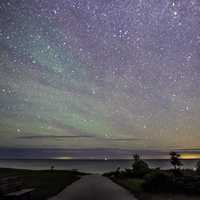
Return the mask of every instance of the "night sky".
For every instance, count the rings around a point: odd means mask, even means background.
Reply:
[[[41,148],[68,148],[85,149],[104,148],[127,149],[160,149],[183,148],[191,149],[197,147],[200,143],[200,4],[199,0],[94,0],[0,0],[0,147]]]

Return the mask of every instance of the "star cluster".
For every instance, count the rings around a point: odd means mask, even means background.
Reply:
[[[109,147],[125,149],[176,148],[191,148],[197,146],[200,141],[200,126],[199,122],[200,114],[200,2],[196,0],[169,0],[163,1],[155,0],[151,1],[145,0],[113,0],[107,1],[87,0],[83,1],[75,0],[0,0],[0,128],[1,146],[12,147],[24,146],[29,147],[82,148],[105,148]]]

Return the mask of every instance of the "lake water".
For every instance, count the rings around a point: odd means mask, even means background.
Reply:
[[[50,169],[51,165],[52,166],[56,167],[54,168],[60,170],[72,169],[76,169],[84,172],[99,173],[111,171],[116,169],[119,167],[122,169],[131,167],[133,161],[131,160],[56,160],[51,159],[45,160],[46,159],[41,160],[31,159],[16,160],[10,159],[9,160],[3,159],[5,160],[0,160],[0,168],[11,168],[28,169],[39,170],[46,169]],[[167,169],[171,168],[171,164],[170,164],[169,160],[146,160],[150,167],[155,168],[159,167],[162,169]],[[193,159],[195,160],[183,160],[184,168],[187,168],[192,169],[196,166],[197,160]]]

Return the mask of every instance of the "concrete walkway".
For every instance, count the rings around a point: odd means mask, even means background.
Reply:
[[[125,189],[114,183],[109,179],[105,177],[103,177],[99,175],[88,175],[90,176],[85,176],[79,180],[75,182],[62,191],[61,193],[54,197],[49,199],[50,200],[137,200],[130,192]]]

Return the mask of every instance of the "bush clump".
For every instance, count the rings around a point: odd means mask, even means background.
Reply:
[[[137,154],[136,154],[132,157],[134,157],[134,160],[132,166],[132,173],[134,177],[142,178],[140,177],[142,177],[150,171],[150,169],[148,165],[144,160],[140,159],[140,156]]]
[[[155,170],[145,175],[144,179],[145,181],[143,185],[144,190],[148,192],[165,192],[172,191],[173,183],[173,175],[163,172],[159,170]]]

